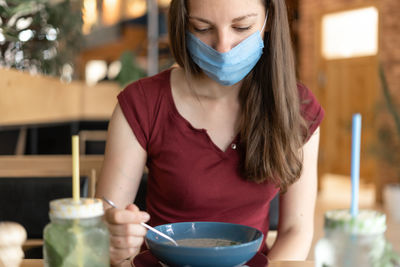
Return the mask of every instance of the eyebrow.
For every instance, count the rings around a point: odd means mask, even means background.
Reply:
[[[255,13],[250,13],[252,14],[249,14],[235,18],[231,21],[234,22],[238,22],[243,20],[249,17],[255,17],[259,15]],[[213,23],[205,19],[199,17],[193,16],[189,16],[189,19],[193,19],[209,24],[213,24]]]

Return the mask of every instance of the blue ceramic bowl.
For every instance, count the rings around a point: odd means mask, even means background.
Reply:
[[[153,255],[157,257],[162,262],[172,267],[203,267],[208,266],[231,267],[243,264],[250,260],[257,252],[263,240],[263,233],[255,228],[237,224],[214,222],[184,222],[161,225],[154,228],[164,233],[178,241],[182,239],[197,239],[202,238],[223,239],[238,242],[238,244],[227,246],[205,247],[176,246],[162,237],[148,230],[145,241]]]

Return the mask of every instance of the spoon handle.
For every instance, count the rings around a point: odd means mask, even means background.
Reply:
[[[156,233],[161,236],[170,241],[176,246],[178,246],[177,242],[173,239],[167,235],[161,232],[154,228],[143,222],[140,224],[151,231],[155,232]]]

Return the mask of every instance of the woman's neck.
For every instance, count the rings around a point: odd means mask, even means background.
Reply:
[[[241,82],[230,86],[224,86],[218,83],[210,78],[205,74],[201,74],[197,76],[185,75],[189,90],[196,94],[200,99],[209,100],[227,100],[229,101],[238,99],[238,97],[241,85]]]

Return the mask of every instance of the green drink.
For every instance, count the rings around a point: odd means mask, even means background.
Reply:
[[[109,259],[109,234],[106,226],[102,220],[103,210],[102,202],[97,199],[80,199],[79,203],[74,202],[73,199],[58,199],[50,202],[50,216],[51,222],[44,228],[44,246],[43,250],[45,262],[45,266],[52,267],[97,267],[110,266]]]
[[[370,267],[395,267],[400,265],[400,258],[392,249],[391,245],[386,240],[384,234],[386,230],[386,218],[385,214],[370,210],[360,210],[357,216],[353,217],[349,210],[331,210],[325,213],[324,226],[325,236],[319,240],[315,247],[315,267],[351,267],[355,266]]]

